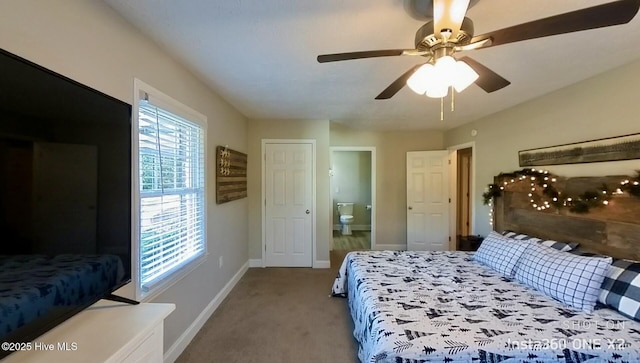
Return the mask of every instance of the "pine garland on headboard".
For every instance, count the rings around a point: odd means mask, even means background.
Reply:
[[[640,212],[640,170],[635,176],[561,177],[544,170],[525,169],[511,173],[503,173],[495,177],[494,182],[484,195],[484,199],[491,206],[489,222],[497,231],[511,230],[549,240],[579,243],[583,251],[609,255],[613,257],[640,260],[640,221],[637,217]]]
[[[495,178],[498,183],[490,184],[483,195],[483,201],[485,205],[489,204],[493,199],[502,195],[503,190],[516,183],[530,183],[531,190],[528,194],[532,208],[541,211],[553,207],[557,209],[567,208],[574,213],[588,213],[591,208],[607,206],[612,198],[625,192],[636,197],[640,198],[640,169],[634,177],[625,178],[620,181],[620,186],[612,190],[604,183],[599,189],[588,190],[576,195],[572,195],[556,188],[555,183],[562,178],[545,170],[535,169],[524,169],[508,173],[501,173]]]

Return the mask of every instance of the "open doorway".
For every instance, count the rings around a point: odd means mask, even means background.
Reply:
[[[345,251],[375,249],[375,147],[331,147],[330,161],[332,234],[331,249]]]
[[[461,238],[475,235],[475,228],[474,195],[473,195],[475,180],[474,142],[449,147],[450,173],[450,192],[451,202],[450,223],[450,234],[451,238],[450,249],[454,250],[458,249],[458,242]]]
[[[457,221],[456,230],[456,236],[467,236],[471,235],[471,202],[470,198],[471,190],[471,166],[473,154],[471,148],[457,150],[457,186],[456,190],[457,196],[456,217]]]

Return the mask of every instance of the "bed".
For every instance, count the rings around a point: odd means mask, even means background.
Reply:
[[[640,362],[640,323],[612,309],[599,306],[591,313],[567,305],[496,270],[476,261],[472,252],[362,251],[349,253],[344,260],[332,289],[332,295],[347,297],[354,325],[354,336],[359,344],[358,356],[362,362],[476,362],[533,363],[552,362],[577,363]]]
[[[119,257],[111,255],[60,255],[53,257],[43,255],[0,256],[0,336],[4,336],[38,318],[46,316],[48,312],[60,307],[75,306],[82,305],[95,300],[121,281],[124,275],[123,265]]]

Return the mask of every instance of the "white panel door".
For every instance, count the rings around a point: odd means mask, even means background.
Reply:
[[[313,176],[312,163],[313,153],[312,144],[276,144],[266,143],[265,149],[265,266],[290,267],[312,267],[313,199]]]
[[[449,242],[449,192],[448,169],[448,151],[420,151],[420,152],[407,152],[407,250],[426,250],[431,251],[448,250]]]

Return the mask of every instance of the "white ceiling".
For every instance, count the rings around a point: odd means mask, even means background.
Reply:
[[[164,48],[248,118],[305,119],[327,119],[347,124],[352,127],[381,130],[424,129],[448,129],[483,117],[611,69],[640,59],[640,16],[636,16],[629,24],[509,44],[481,50],[457,53],[472,57],[512,82],[510,86],[489,95],[474,85],[455,97],[456,109],[452,114],[445,109],[445,122],[439,119],[440,100],[416,95],[407,86],[390,100],[374,100],[375,96],[413,65],[425,62],[421,57],[389,57],[318,64],[315,57],[320,54],[381,49],[414,48],[414,34],[423,23],[408,15],[401,0],[228,0],[222,1],[200,0],[104,0],[124,17]],[[612,0],[481,0],[466,13],[474,22],[476,35],[516,24],[608,2]]]

